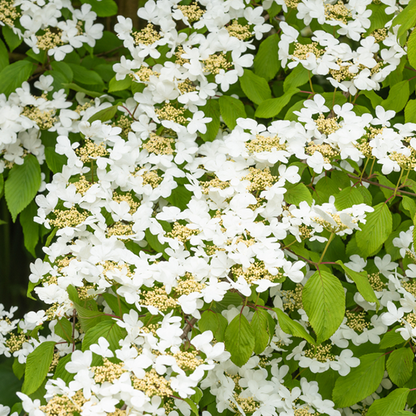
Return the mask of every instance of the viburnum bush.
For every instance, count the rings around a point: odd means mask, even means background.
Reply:
[[[4,42],[0,41],[0,103],[1,189],[14,222],[19,216],[27,250],[34,255],[41,244],[44,255],[32,263],[27,296],[39,299],[39,310],[15,319],[16,308],[0,311],[0,353],[13,360],[13,372],[20,381],[1,406],[0,415],[184,415],[329,415],[406,416],[416,411],[416,94],[416,1],[240,0],[149,0],[136,12],[145,23],[141,29],[133,27],[132,19],[117,15],[116,26],[104,28],[118,12],[114,0],[1,0],[0,9]],[[25,55],[12,53],[22,43]]]

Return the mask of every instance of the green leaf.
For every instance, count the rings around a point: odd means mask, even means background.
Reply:
[[[220,112],[222,117],[224,121],[231,130],[235,128],[236,124],[236,120],[239,118],[247,118],[243,103],[235,98],[228,96],[224,95],[219,98],[219,102]]]
[[[131,77],[127,76],[122,80],[116,80],[115,76],[111,80],[110,79],[108,92],[111,92],[125,90],[129,89],[131,87],[132,81]]]
[[[278,308],[272,308],[276,313],[278,317],[279,324],[281,328],[285,333],[304,339],[313,345],[317,345],[315,341],[312,337],[300,323],[295,321],[291,319],[288,315]]]
[[[339,210],[343,210],[352,207],[353,205],[357,205],[364,202],[363,194],[362,196],[361,192],[356,188],[349,187],[344,189],[336,195],[335,200],[335,207]]]
[[[16,394],[16,392],[21,391],[22,382],[15,374],[13,370],[14,366],[13,358],[9,358],[0,364],[0,383],[1,387],[0,392],[0,402],[2,405],[12,407],[16,402],[20,400]]]
[[[94,91],[88,90],[80,86],[73,83],[68,83],[64,84],[61,84],[66,88],[67,88],[71,89],[75,91],[84,93],[88,96],[90,96],[94,98],[100,97],[104,94]]]
[[[20,362],[19,364],[18,358],[15,358],[13,362],[12,368],[13,370],[14,375],[20,380],[23,376],[25,371],[26,365],[25,363],[21,364]]]
[[[392,110],[396,112],[399,112],[404,109],[408,101],[410,93],[409,86],[409,80],[404,80],[399,82],[391,87],[390,89],[388,98],[382,101],[381,104],[386,110]]]
[[[59,336],[69,343],[73,343],[72,334],[72,325],[67,318],[60,318],[57,322],[57,323],[54,329],[55,334]]]
[[[103,122],[113,119],[113,118],[117,112],[118,109],[118,105],[114,105],[101,110],[94,114],[89,118],[88,122],[91,123],[94,121],[99,120]]]
[[[55,61],[51,63],[51,66],[54,72],[53,76],[55,76],[55,72],[60,72],[64,77],[67,81],[65,82],[72,82],[73,78],[73,72],[70,66],[66,63],[62,61]]]
[[[199,329],[203,332],[210,330],[213,334],[216,340],[220,342],[224,341],[225,330],[226,330],[228,323],[227,319],[219,313],[216,313],[210,310],[207,310],[203,312],[200,320],[198,322]]]
[[[227,292],[224,296],[222,300],[218,302],[215,302],[212,308],[215,312],[223,312],[221,311],[228,309],[229,305],[238,306],[242,304],[242,298],[237,293],[233,292]]]
[[[204,113],[206,117],[211,117],[212,121],[206,124],[207,128],[207,132],[203,134],[201,132],[201,138],[205,141],[213,141],[216,137],[218,133],[220,125],[220,112],[219,103],[217,99],[212,99],[212,98],[208,100],[206,105],[200,108]]]
[[[76,374],[70,373],[65,369],[65,365],[71,360],[72,353],[70,353],[59,360],[58,364],[55,370],[53,378],[55,380],[59,378],[60,378],[68,385],[70,381],[72,381]]]
[[[383,379],[385,367],[385,358],[384,354],[376,353],[371,353],[360,357],[360,364],[357,368],[352,368],[349,374],[338,378],[335,384],[332,397],[336,407],[348,407],[353,405],[367,397],[376,391]]]
[[[68,295],[70,300],[74,303],[75,308],[77,312],[79,321],[84,332],[86,332],[91,328],[95,327],[101,322],[107,320],[112,320],[112,318],[97,310],[89,309],[79,304],[79,300],[77,292],[75,288],[71,284],[67,288]],[[96,307],[95,302],[94,305]]]
[[[9,60],[8,51],[3,41],[1,39],[0,41],[0,72],[7,66],[9,65]]]
[[[411,348],[400,348],[395,350],[390,354],[386,364],[387,369],[390,378],[393,383],[400,387],[403,387],[405,383],[409,380],[412,374],[414,354]]]
[[[379,308],[380,304],[377,298],[373,289],[368,280],[367,272],[363,271],[364,272],[357,272],[351,269],[344,265],[342,261],[339,260],[335,262],[340,265],[343,269],[347,276],[354,281],[356,285],[358,290],[365,300],[372,303],[376,303]]]
[[[409,212],[409,216],[410,218],[414,218],[416,213],[416,203],[414,199],[410,198],[407,196],[403,196],[402,199],[402,205],[404,209],[405,210]]]
[[[41,172],[39,163],[36,157],[30,154],[28,154],[24,159],[24,163],[20,165],[15,164],[10,171],[9,175],[5,183],[5,196],[8,207],[12,217],[14,223],[18,214],[24,210],[35,197],[39,189],[41,182]]]
[[[271,91],[267,81],[263,78],[254,74],[252,71],[245,69],[244,74],[240,79],[241,87],[248,98],[256,104],[260,104],[266,100],[271,99]]]
[[[113,351],[120,348],[119,341],[127,336],[127,331],[123,328],[117,325],[117,323],[112,319],[100,322],[96,325],[88,330],[83,340],[82,345],[82,351],[89,349],[90,345],[98,343],[99,337],[104,337],[109,343],[109,349]]]
[[[184,210],[188,208],[188,204],[193,196],[192,192],[187,189],[184,185],[179,185],[174,189],[173,189],[171,194],[170,196],[165,198],[171,204],[181,209],[182,210]]]
[[[18,35],[13,32],[13,29],[6,25],[5,24],[2,28],[2,33],[5,40],[9,48],[10,52],[14,52],[12,51],[17,48],[22,42],[22,40]]]
[[[104,299],[112,310],[113,312],[119,316],[123,316],[125,314],[129,314],[130,309],[131,309],[124,300],[124,298],[120,297],[116,297],[116,296],[109,293],[103,293],[102,295]]]
[[[313,199],[311,194],[307,187],[303,183],[299,183],[294,185],[289,183],[286,184],[287,191],[284,195],[285,201],[289,204],[293,204],[298,206],[301,202],[305,201],[311,206],[313,202]]]
[[[74,75],[74,82],[87,86],[91,86],[93,85],[100,86],[104,85],[102,78],[95,71],[87,69],[84,66],[72,63],[68,63],[68,64],[72,71]]]
[[[67,164],[68,159],[67,156],[56,153],[55,148],[51,146],[47,146],[46,148],[45,146],[45,158],[48,168],[54,173],[62,172],[62,170],[63,166]]]
[[[356,239],[358,248],[361,250],[361,257],[366,258],[372,254],[376,253],[392,232],[392,215],[386,203],[380,203],[374,207],[374,211],[366,215],[366,224],[360,224],[361,231],[356,232]]]
[[[280,68],[280,62],[278,58],[278,46],[279,38],[278,34],[274,34],[269,36],[264,40],[261,43],[254,59],[254,70],[257,75],[263,78],[267,81],[269,81],[275,77]]]
[[[255,338],[255,345],[253,349],[255,354],[261,354],[265,349],[268,345],[273,334],[269,332],[268,317],[266,316],[270,314],[266,311],[260,308],[255,311],[250,324],[253,333]]]
[[[391,413],[395,411],[402,411],[405,406],[407,397],[409,393],[409,389],[405,388],[401,388],[393,391],[386,397],[376,400],[372,404],[368,410],[365,416],[391,416]]]
[[[404,344],[405,341],[400,332],[396,332],[396,331],[399,327],[398,325],[390,330],[383,336],[379,345],[380,350],[381,349],[385,349],[394,347],[398,345]]]
[[[37,215],[37,205],[33,200],[21,213],[19,217],[23,232],[24,238],[24,243],[25,247],[33,257],[36,257],[35,248],[39,240],[40,236],[40,226],[38,223],[34,222],[33,218]]]
[[[118,11],[118,7],[116,2],[113,0],[81,0],[81,3],[86,3],[91,5],[94,12],[97,13],[98,17],[108,17],[116,15]]]
[[[400,13],[394,18],[391,26],[392,28],[397,25],[400,27],[397,34],[398,38],[405,34],[408,30],[416,25],[416,0],[411,0],[404,9],[401,13]]]
[[[300,91],[296,88],[290,88],[284,95],[278,98],[267,99],[260,104],[257,109],[255,113],[255,117],[266,118],[271,118],[277,116],[282,110],[289,102],[293,95]]]
[[[369,35],[372,32],[377,29],[384,28],[386,23],[391,19],[391,15],[387,15],[385,11],[386,7],[383,3],[378,4],[372,3],[367,6],[367,10],[371,10],[372,12],[370,21],[372,25],[368,28],[366,33]]]
[[[252,354],[255,344],[255,338],[251,327],[246,317],[242,314],[238,314],[231,322],[228,326],[225,332],[225,344],[226,350],[230,352],[231,356],[231,361],[235,364],[240,367],[244,365],[248,361]]]
[[[310,277],[303,289],[302,297],[304,309],[308,316],[309,321],[317,336],[317,343],[319,344],[328,339],[334,334],[342,322],[345,312],[345,296],[343,287],[339,280],[332,274],[328,272],[318,270]]]
[[[373,108],[374,106],[374,108],[379,105],[380,105],[383,100],[380,96],[377,95],[375,91],[371,90],[372,91],[362,91],[361,94],[368,98],[370,101]]]
[[[285,78],[283,86],[284,90],[285,93],[290,90],[303,85],[308,82],[309,78],[309,71],[305,69],[302,65],[298,65],[291,71],[290,71],[289,75]],[[303,100],[302,102],[302,107],[303,105]]]
[[[416,100],[409,100],[406,106],[404,111],[405,115],[405,122],[408,123],[416,123]]]
[[[199,416],[199,412],[197,407],[195,403],[189,398],[185,398],[187,399],[183,399],[191,408],[192,412],[197,416]]]
[[[52,361],[54,353],[54,349],[56,342],[52,341],[42,342],[38,347],[28,355],[26,363],[25,379],[22,388],[22,392],[29,395],[35,392],[43,383],[49,370],[50,365]]]
[[[32,63],[26,60],[19,60],[3,68],[0,74],[0,93],[4,93],[7,97],[18,88],[21,87],[22,83],[28,80],[33,71],[34,67]]]
[[[146,240],[152,249],[159,253],[164,253],[165,249],[168,247],[168,243],[161,244],[158,238],[158,237],[152,234],[148,228],[145,232],[145,234]]]

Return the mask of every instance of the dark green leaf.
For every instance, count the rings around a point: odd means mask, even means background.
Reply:
[[[204,113],[206,117],[211,117],[212,121],[206,124],[207,128],[207,132],[203,134],[201,132],[201,138],[205,141],[213,141],[216,137],[218,133],[220,125],[220,114],[219,103],[217,99],[212,98],[208,100],[206,105],[200,108]]]
[[[113,118],[117,112],[118,108],[118,105],[114,105],[101,110],[91,116],[88,121],[91,123],[96,120],[99,120],[103,122],[113,119]]]
[[[1,39],[0,41],[0,72],[7,66],[9,65],[9,60],[8,51],[3,41]]]
[[[114,77],[110,80],[109,85],[109,90],[107,91],[111,92],[125,90],[130,88],[132,83],[132,79],[128,76],[127,76],[122,80],[118,80]]]
[[[289,74],[285,79],[284,81],[284,85],[283,87],[285,92],[289,91],[291,88],[293,89],[303,85],[308,82],[309,78],[309,71],[305,69],[302,65],[297,65]],[[303,105],[303,100],[302,103]]]
[[[57,322],[57,323],[54,329],[55,333],[69,343],[73,343],[72,334],[72,325],[67,318],[60,318]]]
[[[116,15],[118,11],[118,7],[116,2],[113,0],[81,0],[81,3],[86,3],[91,5],[94,12],[97,13],[98,17],[108,17]]]
[[[112,319],[100,322],[96,325],[88,330],[83,340],[82,347],[83,351],[87,350],[93,344],[97,344],[100,337],[104,337],[109,343],[109,349],[113,351],[120,348],[119,341],[127,336],[127,333],[125,329],[118,326],[116,322]]]
[[[256,111],[255,116],[263,118],[271,118],[277,116],[282,110],[289,102],[292,96],[299,91],[297,88],[291,88],[282,96],[278,98],[267,99],[267,100],[261,102]]]
[[[261,354],[269,344],[271,336],[274,335],[269,333],[269,328],[267,315],[269,315],[267,311],[259,308],[255,311],[250,324],[253,333],[255,338],[255,345],[253,349],[255,354]]]
[[[4,25],[2,28],[2,33],[5,40],[9,48],[10,52],[14,52],[12,51],[17,48],[22,42],[22,40],[18,35],[14,33],[12,27],[11,29],[8,25]]]
[[[54,173],[56,173],[61,172],[64,165],[66,165],[68,159],[67,156],[56,153],[56,152],[54,147],[47,146],[46,148],[45,146],[45,157],[48,168]]]
[[[66,88],[68,88],[78,92],[82,92],[86,94],[87,96],[96,97],[100,97],[104,94],[94,91],[88,90],[73,83],[62,84]]]
[[[301,202],[305,201],[311,206],[313,202],[313,199],[311,194],[307,187],[303,183],[299,183],[294,185],[289,183],[286,184],[287,191],[284,195],[285,201],[289,204],[293,204],[298,206]]]
[[[25,247],[33,257],[36,257],[35,248],[39,240],[40,236],[40,226],[38,223],[34,222],[33,218],[37,215],[37,205],[33,200],[21,213],[19,217],[23,232],[24,236],[24,243]]]
[[[269,81],[274,78],[276,74],[280,68],[280,62],[278,58],[278,46],[279,38],[278,34],[274,34],[270,36],[263,40],[254,59],[254,70],[257,75]]]
[[[394,85],[390,88],[389,95],[387,99],[382,101],[381,104],[386,110],[394,110],[396,113],[404,109],[408,101],[410,92],[409,89],[409,80],[404,80]]]
[[[213,334],[216,340],[220,342],[224,341],[224,336],[226,328],[228,324],[227,319],[222,316],[221,313],[216,313],[210,310],[207,310],[203,312],[200,320],[198,322],[199,329],[203,332],[210,330]]]

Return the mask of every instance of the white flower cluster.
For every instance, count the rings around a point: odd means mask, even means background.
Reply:
[[[412,282],[416,268],[410,264],[402,277],[388,254],[368,262],[353,254],[345,266],[356,272],[373,269],[369,279],[384,316],[356,292],[342,324],[329,340],[316,347],[284,332],[273,311],[262,299],[285,312],[309,335],[312,328],[302,303],[302,290],[317,268],[325,269],[324,255],[333,238],[341,242],[360,229],[373,209],[368,201],[340,207],[338,196],[321,197],[318,186],[328,170],[339,173],[345,189],[367,181],[352,174],[370,161],[381,164],[383,173],[416,171],[415,123],[390,124],[396,113],[376,107],[376,116],[355,113],[353,103],[330,106],[319,93],[304,102],[294,121],[276,120],[266,126],[250,118],[238,118],[232,131],[222,124],[214,141],[201,140],[212,117],[205,117],[202,107],[227,91],[253,62],[252,37],[259,39],[273,27],[264,23],[262,6],[251,8],[242,0],[205,0],[183,6],[176,0],[148,1],[137,13],[150,24],[140,31],[134,30],[130,19],[119,16],[115,30],[130,54],[114,65],[117,82],[130,77],[138,92],[117,108],[122,114],[114,122],[88,121],[92,115],[111,106],[108,95],[72,110],[63,92],[53,92],[53,99],[31,96],[28,83],[2,101],[2,147],[5,161],[20,164],[26,151],[35,154],[42,164],[44,155],[39,122],[30,117],[32,110],[55,119],[42,129],[57,133],[56,153],[66,157],[66,163],[36,199],[39,209],[35,221],[54,231],[56,238],[44,250],[47,258],[32,263],[30,281],[36,296],[50,308],[26,314],[17,327],[11,313],[1,312],[0,352],[24,364],[29,354],[44,342],[55,341],[54,360],[46,384],[45,403],[18,392],[28,416],[59,414],[102,415],[190,415],[195,397],[208,390],[213,398],[202,416],[214,415],[225,410],[242,415],[301,415],[318,412],[334,416],[342,415],[331,400],[323,399],[318,382],[301,376],[299,386],[292,383],[293,368],[316,373],[334,371],[343,377],[360,364],[352,349],[366,343],[377,344],[392,324],[402,322],[401,332],[405,339],[415,338],[416,287]],[[344,39],[315,31],[312,44],[291,46],[299,32],[282,20],[279,59],[302,65],[316,75],[329,75],[331,84],[354,95],[358,90],[378,89],[381,81],[395,68],[404,52],[391,31],[379,42],[373,35],[360,39],[369,27],[369,2],[336,4],[304,0],[296,3],[299,17],[308,25],[314,19],[336,27],[337,33],[361,44],[354,52]],[[57,60],[83,43],[91,44],[102,35],[87,4],[77,11],[64,1],[16,1],[21,8],[24,40],[36,50],[38,31],[53,26],[59,28],[62,43],[47,52]],[[251,323],[260,309],[274,322],[270,344],[240,367],[232,363],[222,337],[203,327],[204,318],[213,312],[229,324],[239,315]],[[91,342],[81,313],[93,312],[106,324],[111,317],[117,340],[101,336]],[[415,258],[411,228],[393,241],[394,247]],[[51,91],[52,77],[42,77],[35,86],[45,92]],[[32,331],[49,322],[50,336],[30,337]],[[73,18],[58,22],[63,6],[71,11]],[[303,169],[308,167],[313,175],[309,183],[302,181]],[[325,246],[321,259],[311,254],[323,242]],[[303,189],[311,199],[296,200],[297,192]],[[72,329],[65,339],[61,328],[66,322]],[[309,245],[293,251],[291,245],[304,242]],[[69,133],[79,133],[75,142]]]

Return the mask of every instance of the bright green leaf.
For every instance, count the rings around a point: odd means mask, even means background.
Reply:
[[[399,82],[391,87],[387,99],[383,100],[380,105],[384,107],[387,110],[394,110],[396,113],[404,109],[408,101],[410,92],[409,87],[409,80],[404,80]]]
[[[405,341],[400,332],[396,332],[396,331],[399,327],[400,326],[396,326],[384,334],[379,345],[380,350],[381,349],[385,349],[394,347],[398,345],[402,345]]]
[[[255,338],[255,345],[253,349],[255,354],[261,354],[265,349],[268,345],[270,340],[270,335],[268,331],[268,317],[267,319],[268,312],[260,308],[255,311],[250,324],[253,333]]]
[[[339,210],[343,210],[352,207],[353,205],[357,205],[363,203],[364,201],[363,195],[361,193],[357,188],[348,187],[345,188],[335,196],[335,207]]]
[[[201,132],[201,138],[205,141],[213,141],[216,137],[218,133],[220,125],[220,112],[219,103],[217,99],[212,99],[212,98],[208,100],[206,105],[200,108],[201,111],[203,111],[206,117],[211,117],[212,121],[206,124],[207,128],[207,132],[203,134]]]
[[[402,411],[404,409],[409,391],[409,389],[405,388],[401,388],[393,391],[383,398],[375,400],[367,411],[366,416],[391,416],[392,412],[398,411]]]
[[[289,204],[293,204],[298,206],[301,202],[305,201],[311,206],[313,202],[312,196],[308,188],[302,183],[298,183],[294,185],[286,182],[286,187],[287,191],[284,195],[285,201]]]
[[[333,391],[333,400],[336,407],[348,407],[353,405],[367,397],[376,391],[384,377],[385,365],[385,358],[384,354],[376,353],[371,353],[360,357],[360,364],[357,368],[352,368],[349,374],[338,378]]]
[[[199,329],[203,332],[210,330],[213,334],[216,340],[220,342],[224,341],[224,336],[228,323],[227,319],[220,314],[222,313],[216,313],[210,310],[206,310],[202,315],[200,320],[198,322]]]
[[[109,85],[109,90],[107,91],[111,92],[125,90],[129,89],[132,83],[132,81],[131,77],[127,76],[122,80],[116,80],[116,77],[114,77],[110,80]]]
[[[318,270],[310,277],[303,289],[302,297],[304,309],[315,332],[317,337],[317,343],[321,343],[333,335],[342,322],[345,312],[345,296],[343,287],[338,278],[332,274],[325,271]]]
[[[221,115],[224,121],[231,130],[235,128],[236,124],[236,120],[239,118],[247,118],[243,103],[235,98],[228,96],[224,95],[219,98],[219,104]]]
[[[24,238],[24,243],[25,247],[33,257],[36,257],[35,248],[39,240],[40,236],[40,226],[38,223],[34,222],[33,218],[37,215],[37,211],[38,207],[33,200],[20,214],[19,219],[22,227]]]
[[[22,392],[29,395],[35,392],[43,383],[49,370],[50,365],[52,361],[54,353],[54,349],[56,342],[52,341],[48,341],[40,344],[28,355],[26,363],[25,379],[22,388]]]
[[[108,319],[110,320],[105,320],[90,328],[85,335],[82,344],[82,350],[84,351],[88,349],[93,344],[97,344],[100,337],[104,337],[109,343],[109,349],[113,351],[120,348],[119,341],[123,339],[127,336],[127,331],[123,328],[118,325],[113,319]]]
[[[361,257],[366,258],[376,252],[388,238],[392,231],[392,215],[386,203],[380,203],[374,207],[374,211],[366,215],[366,224],[360,224],[361,231],[356,232],[356,239],[358,248],[361,250]]]
[[[282,96],[278,98],[267,99],[260,104],[257,109],[255,113],[255,117],[266,118],[271,118],[277,116],[282,110],[289,102],[293,95],[300,91],[296,88],[291,88]]]
[[[101,110],[94,114],[89,118],[88,122],[91,123],[94,121],[99,120],[103,122],[113,119],[113,118],[117,112],[118,109],[118,105],[114,105]]]
[[[57,324],[55,326],[54,332],[59,336],[69,343],[73,343],[72,334],[72,325],[67,318],[61,318],[57,320]]]
[[[399,38],[408,31],[408,30],[416,25],[416,0],[410,0],[410,1],[401,13],[398,14],[393,20],[391,27],[398,25],[399,29],[397,35]]]
[[[285,78],[283,87],[285,93],[289,91],[290,89],[294,89],[307,83],[309,79],[309,71],[305,69],[302,65],[297,65]]]
[[[404,111],[405,115],[405,122],[408,123],[416,123],[416,100],[409,100],[407,103],[407,104]]]
[[[244,70],[244,75],[240,79],[241,87],[248,98],[256,104],[259,104],[266,100],[271,99],[271,91],[269,86],[266,80],[262,77],[258,76],[248,69]]]
[[[255,337],[247,318],[242,314],[238,314],[229,324],[225,332],[225,344],[226,350],[230,352],[231,356],[231,361],[238,366],[243,366],[251,356],[255,345]]]
[[[365,300],[372,303],[376,303],[378,307],[380,306],[379,302],[372,287],[369,282],[367,274],[365,271],[361,272],[357,272],[349,268],[342,263],[343,262],[339,260],[335,262],[341,266],[348,277],[354,281],[356,285],[358,290]]]
[[[86,3],[91,5],[94,12],[97,13],[98,17],[108,17],[116,15],[118,11],[118,7],[116,2],[113,0],[81,0],[81,3]]]
[[[14,222],[16,219],[18,214],[26,208],[36,195],[41,183],[41,172],[39,163],[36,157],[30,154],[28,154],[24,159],[24,163],[20,165],[15,164],[10,171],[9,175],[5,183],[5,196],[8,207]]]
[[[78,92],[82,92],[86,94],[86,95],[94,98],[99,97],[100,97],[104,94],[94,91],[88,90],[80,86],[73,83],[65,83],[67,84],[63,84],[64,88],[68,88]]]
[[[278,317],[279,324],[281,328],[285,333],[307,340],[311,345],[316,345],[315,341],[312,337],[301,324],[291,319],[288,315],[278,308],[272,309],[275,311]]]
[[[393,383],[400,387],[403,387],[405,383],[409,380],[412,374],[414,354],[411,348],[400,348],[395,350],[390,354],[386,364],[386,367],[390,378]]]
[[[254,70],[257,75],[269,81],[274,78],[276,74],[280,68],[280,62],[278,58],[278,46],[279,38],[278,34],[274,34],[265,38],[261,43],[254,59]]]

